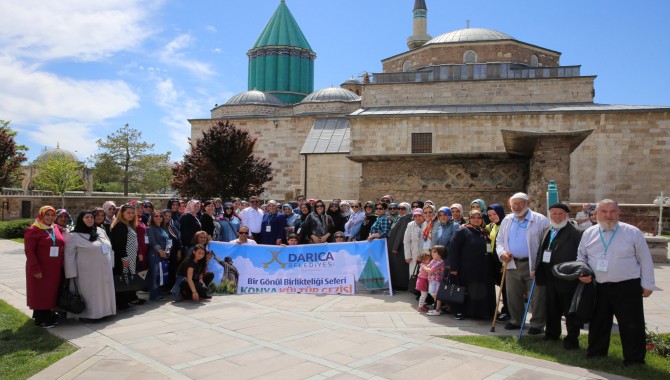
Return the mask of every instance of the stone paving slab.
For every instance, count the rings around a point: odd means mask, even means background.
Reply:
[[[238,379],[254,378],[291,379],[412,379],[420,378],[497,379],[600,379],[617,377],[584,369],[464,344],[436,337],[440,335],[490,335],[490,321],[457,321],[448,315],[429,317],[416,311],[416,302],[410,293],[400,293],[393,296],[364,294],[351,296],[273,295],[247,295],[215,296],[210,302],[150,302],[129,313],[120,314],[98,323],[82,323],[70,319],[50,331],[82,349],[33,376],[34,379],[217,379],[224,377]],[[21,245],[0,239],[0,258],[4,264],[0,269],[0,297],[30,316],[25,299],[25,258]],[[670,291],[658,291],[644,302],[649,328],[670,333]],[[670,265],[656,265],[657,286],[670,290]],[[496,330],[497,335],[515,335],[515,331],[506,331],[500,326]],[[449,368],[442,374],[434,368]]]

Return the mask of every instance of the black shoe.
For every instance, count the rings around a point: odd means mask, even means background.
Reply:
[[[541,328],[533,327],[531,327],[528,332],[528,334],[533,335],[538,335],[543,333],[545,331]]]
[[[506,324],[504,328],[506,330],[516,330],[520,329],[520,326],[510,322]]]
[[[456,313],[454,316],[455,319],[458,320],[464,320],[465,318],[463,314],[461,313]]]
[[[567,350],[572,350],[579,349],[579,342],[577,341],[565,339],[563,341],[563,348]]]
[[[42,328],[49,329],[55,327],[55,323],[54,323],[50,321],[46,322],[36,323],[36,326]]]
[[[500,322],[507,321],[511,319],[511,317],[509,314],[505,313],[502,313],[497,316],[496,320]]]
[[[134,300],[129,302],[129,304],[134,305],[142,305],[146,303],[146,301],[144,299],[138,298]]]

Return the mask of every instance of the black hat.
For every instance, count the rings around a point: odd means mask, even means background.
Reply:
[[[549,209],[558,208],[563,210],[567,212],[568,213],[570,213],[571,210],[570,209],[566,204],[560,203],[556,203],[550,206],[549,205]]]

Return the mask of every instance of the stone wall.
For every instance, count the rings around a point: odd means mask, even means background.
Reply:
[[[507,41],[501,42],[485,42],[470,42],[459,44],[451,43],[447,45],[443,44],[430,44],[409,52],[397,55],[382,61],[383,72],[402,72],[404,61],[409,60],[412,64],[412,70],[432,65],[451,64],[463,64],[463,56],[466,51],[471,50],[477,52],[477,63],[498,62],[510,62],[526,64],[530,66],[531,55],[537,55],[539,66],[560,66],[560,53],[550,51],[539,47],[518,42]]]
[[[649,234],[656,235],[658,231],[658,226],[659,208],[653,205],[639,204],[620,204],[620,221],[636,226],[644,232]],[[664,208],[662,226],[662,234],[670,234],[670,208]],[[582,210],[582,204],[587,202],[595,204],[595,201],[587,201],[580,203],[570,203],[571,212],[570,216],[574,218],[575,215]],[[614,200],[619,201],[615,197]]]
[[[592,102],[594,93],[594,77],[582,77],[530,79],[481,80],[407,83],[379,84],[364,85],[361,107],[418,106],[440,105],[519,104],[544,103],[565,103]]]
[[[359,193],[359,187],[361,180],[361,164],[352,161],[348,159],[346,154],[315,154],[311,155],[307,155],[307,185],[305,195],[309,198],[331,200],[335,198],[346,199],[358,199]]]
[[[666,112],[640,112],[623,110],[618,112],[538,114],[457,115],[378,117],[351,117],[352,157],[403,154],[411,154],[411,133],[433,132],[433,153],[475,153],[505,152],[500,130],[505,129],[520,131],[551,132],[562,132],[588,130],[595,130],[570,156],[569,183],[558,181],[557,186],[561,192],[569,188],[567,199],[562,192],[562,200],[591,201],[610,196],[624,203],[650,203],[661,191],[670,189],[670,165],[666,165],[670,152],[670,115]],[[545,175],[547,179],[555,179]]]
[[[460,203],[467,207],[473,199],[482,198],[489,204],[496,203],[506,204],[508,196],[526,189],[525,180],[528,176],[528,159],[513,158],[458,157],[424,157],[413,159],[404,157],[371,159],[362,162],[362,178],[360,186],[360,200],[378,200],[385,194],[392,194],[395,199],[409,202],[429,199],[439,206]]]
[[[293,107],[293,111],[294,115],[308,114],[321,113],[321,114],[328,113],[348,114],[360,108],[360,102],[315,102],[311,103],[299,103]]]

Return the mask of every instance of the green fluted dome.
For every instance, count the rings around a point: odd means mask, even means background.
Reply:
[[[247,53],[249,60],[248,89],[262,91],[274,95],[285,103],[290,104],[297,103],[313,91],[314,81],[314,61],[316,57],[300,28],[283,0],[282,0],[271,18],[254,45]]]
[[[252,50],[259,47],[276,46],[287,46],[296,47],[308,50],[312,50],[308,42],[290,11],[283,0],[280,4],[252,48]]]

